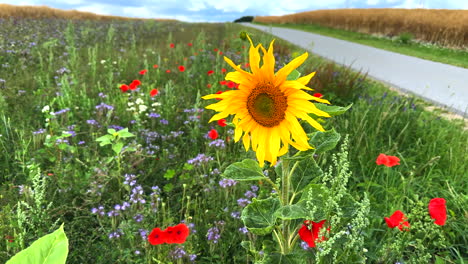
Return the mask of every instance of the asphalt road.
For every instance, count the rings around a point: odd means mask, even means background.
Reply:
[[[384,82],[404,92],[411,93],[464,116],[468,116],[468,69],[458,67],[417,58],[379,49],[338,39],[292,29],[262,26],[243,22],[243,25],[263,30],[288,41],[322,57],[329,59],[339,64],[350,66],[354,69],[367,72],[370,77]]]

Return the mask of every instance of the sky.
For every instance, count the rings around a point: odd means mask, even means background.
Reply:
[[[279,16],[294,13],[322,9],[353,8],[419,8],[442,9],[468,9],[468,0],[308,0],[187,0],[96,0],[92,1],[88,0],[0,0],[0,3],[16,5],[26,5],[47,6],[60,9],[85,11],[105,15],[110,15],[141,18],[167,18],[190,22],[223,22],[232,21],[243,16]]]

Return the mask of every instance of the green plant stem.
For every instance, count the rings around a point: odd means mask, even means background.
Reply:
[[[289,190],[290,186],[289,185],[290,181],[289,160],[283,158],[282,163],[282,177],[281,182],[282,186],[281,195],[281,201],[283,206],[285,206],[289,204]],[[283,255],[288,254],[290,249],[289,244],[289,221],[285,220],[282,220],[282,232],[283,240],[282,240],[284,244],[282,249],[282,253]]]

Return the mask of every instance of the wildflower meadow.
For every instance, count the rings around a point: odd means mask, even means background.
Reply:
[[[368,78],[366,74],[335,65],[271,35],[229,23],[210,24],[143,20],[84,20],[0,18],[0,235],[0,263],[346,263],[463,263],[468,259],[467,152],[468,135],[463,122],[450,121],[424,109],[427,103],[411,96],[399,94]]]

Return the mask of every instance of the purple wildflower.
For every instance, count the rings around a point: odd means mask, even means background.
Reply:
[[[210,156],[204,155],[206,154],[200,153],[202,154],[198,154],[197,157],[194,158],[187,161],[188,164],[192,164],[196,166],[200,166],[209,162],[210,161],[214,160],[214,158]]]
[[[102,110],[106,109],[109,110],[113,110],[114,108],[113,106],[105,104],[106,103],[101,102],[101,104],[97,105],[95,108],[98,110]]]
[[[52,114],[56,115],[60,115],[65,113],[71,110],[69,108],[65,108],[65,109],[60,110]]]
[[[232,179],[225,179],[227,178],[223,179],[219,181],[219,185],[223,188],[225,188],[233,186],[237,184],[237,181],[236,181]]]
[[[240,207],[244,207],[251,203],[251,201],[247,199],[243,198],[241,198],[237,200],[237,202]]]

